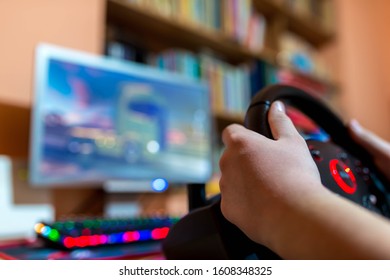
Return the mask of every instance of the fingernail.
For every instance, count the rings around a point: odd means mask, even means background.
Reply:
[[[281,112],[285,113],[285,108],[284,104],[280,101],[276,101],[274,102],[277,110]]]
[[[350,125],[351,129],[358,133],[362,131],[362,128],[358,121],[356,119],[353,119],[350,121]]]

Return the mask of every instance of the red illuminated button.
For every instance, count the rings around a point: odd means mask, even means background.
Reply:
[[[356,192],[357,186],[355,177],[350,168],[345,164],[343,162],[336,159],[332,159],[329,164],[330,170],[331,173],[333,178],[337,184],[344,192],[348,194],[352,194]]]

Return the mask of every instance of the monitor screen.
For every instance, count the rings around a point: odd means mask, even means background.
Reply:
[[[31,135],[30,176],[31,184],[39,186],[48,186],[87,183],[100,183],[109,180],[146,180],[163,179],[170,183],[199,183],[206,182],[212,174],[211,149],[211,125],[208,87],[205,83],[171,73],[164,72],[147,66],[45,44],[38,46],[36,51],[35,90]]]

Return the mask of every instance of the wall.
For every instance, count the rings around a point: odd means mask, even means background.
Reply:
[[[355,117],[365,126],[386,139],[390,140],[390,31],[389,27],[390,23],[390,1],[384,0],[374,0],[370,1],[362,0],[334,0],[337,13],[338,38],[335,52],[338,58],[340,79],[342,83],[341,102],[346,114],[350,118]]]
[[[33,77],[34,49],[37,43],[46,42],[97,53],[102,51],[104,41],[105,7],[105,0],[36,0],[32,1],[26,0],[0,0],[0,7],[0,127],[0,154],[5,154],[16,157],[22,157],[27,155],[28,151],[30,108],[33,101],[32,91]]]
[[[0,6],[0,101],[29,107],[31,100],[31,92],[33,61],[34,48],[37,43],[42,41],[79,49],[96,53],[102,52],[104,33],[104,20],[105,2],[101,0],[36,0],[32,1],[26,0],[1,0]]]
[[[33,102],[33,94],[32,90],[33,80],[34,50],[37,43],[45,42],[64,46],[94,53],[102,53],[104,41],[105,9],[105,0],[0,0],[0,154],[5,154],[13,157],[24,158],[28,157],[30,118],[30,109]],[[71,191],[65,191],[57,190],[52,193],[56,217],[69,211],[70,207],[84,205],[86,198],[93,196],[100,190],[77,190]],[[102,195],[96,198],[96,204],[100,207],[94,207],[94,211],[101,212]]]

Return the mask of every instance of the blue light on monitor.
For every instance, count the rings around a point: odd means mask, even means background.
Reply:
[[[159,179],[154,179],[151,184],[152,185],[152,189],[156,191],[157,192],[161,192],[165,191],[168,187],[168,183],[165,179],[161,178],[157,178]]]
[[[50,45],[40,45],[37,50],[36,58],[35,99],[33,111],[30,166],[30,182],[35,185],[61,185],[73,183],[84,183],[104,182],[108,180],[152,180],[156,178],[164,178],[171,183],[198,183],[205,182],[210,178],[212,170],[211,155],[211,128],[208,86],[202,82],[142,65],[79,52]],[[162,188],[162,183],[157,183],[157,188]]]

